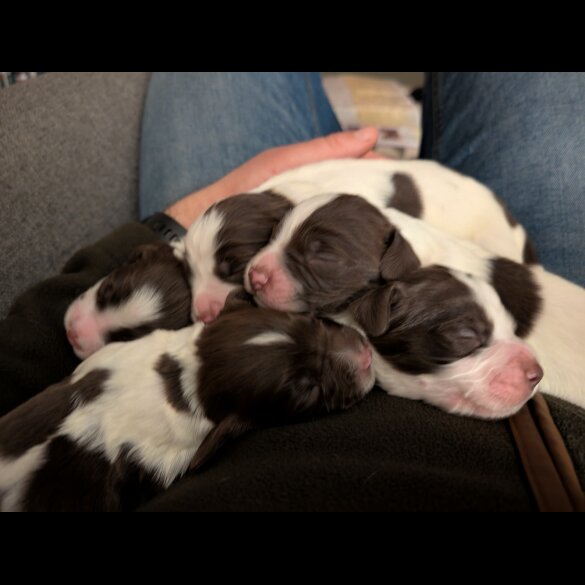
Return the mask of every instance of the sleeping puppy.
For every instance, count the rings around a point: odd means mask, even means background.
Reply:
[[[178,258],[184,260],[190,273],[190,282],[193,293],[192,321],[200,320],[206,323],[213,321],[219,314],[229,293],[241,287],[243,283],[244,271],[249,261],[269,240],[274,228],[292,207],[292,203],[282,196],[269,192],[247,193],[219,201],[213,205],[191,226],[182,242],[175,245],[175,252]]]
[[[183,263],[176,258],[170,245],[162,241],[137,247],[126,262],[75,299],[66,311],[64,325],[67,337],[76,355],[81,359],[85,359],[109,342],[134,340],[156,329],[180,329],[190,324],[191,291]]]
[[[378,384],[390,394],[425,401],[451,413],[486,418],[503,418],[514,414],[534,393],[543,375],[542,369],[532,349],[516,335],[517,325],[511,315],[506,311],[493,287],[475,277],[439,266],[419,268],[403,278],[372,290],[352,302],[345,314],[335,317],[342,322],[353,325],[366,332],[375,350],[374,365]]]
[[[82,363],[66,381],[50,387],[0,420],[0,498],[2,511],[116,511],[133,509],[141,500],[167,487],[190,468],[197,469],[207,462],[225,442],[251,430],[348,408],[370,391],[374,383],[369,343],[354,329],[303,315],[292,315],[256,308],[235,299],[212,325],[199,323],[177,331],[158,330],[133,342],[109,344]]]
[[[278,225],[269,244],[254,256],[245,271],[245,286],[261,306],[290,311],[320,310],[334,312],[341,310],[356,295],[383,282],[396,279],[421,266],[438,264],[482,275],[485,271],[481,263],[490,253],[471,242],[458,239],[422,221],[395,210],[382,211],[359,196],[344,194],[326,194],[313,197],[295,206]]]

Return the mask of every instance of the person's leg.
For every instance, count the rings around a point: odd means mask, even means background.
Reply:
[[[501,196],[512,213],[526,228],[534,242],[540,259],[546,268],[566,278],[585,286],[585,127],[585,73],[434,73],[428,75],[425,88],[422,157],[435,159],[485,183]]]
[[[154,73],[151,79],[144,112],[141,137],[139,197],[141,218],[161,210],[187,194],[210,184],[258,153],[271,147],[307,140],[341,130],[339,124],[323,90],[319,73]]]

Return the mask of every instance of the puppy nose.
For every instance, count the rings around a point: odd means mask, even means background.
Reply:
[[[67,329],[66,332],[67,338],[71,345],[76,345],[78,340],[78,336],[76,332],[72,329]]]
[[[370,366],[372,362],[372,350],[368,346],[364,346],[360,352],[358,360],[359,366],[363,370],[367,370]]]
[[[533,388],[540,382],[544,374],[542,369],[540,365],[536,362],[534,362],[531,367],[526,370],[526,378]]]
[[[213,321],[217,318],[223,307],[221,303],[217,301],[213,301],[203,307],[202,307],[197,310],[197,318],[203,322],[207,324]]]
[[[257,267],[253,266],[248,273],[250,284],[254,291],[262,289],[267,283],[269,279],[269,275]]]

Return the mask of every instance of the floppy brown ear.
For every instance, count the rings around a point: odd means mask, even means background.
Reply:
[[[229,441],[240,436],[253,428],[251,424],[240,420],[236,415],[230,415],[213,428],[206,436],[199,447],[192,460],[189,469],[194,470],[198,470],[208,462],[217,452],[217,451]]]
[[[379,267],[381,278],[388,281],[401,278],[420,267],[421,264],[412,247],[396,228],[392,228],[387,240],[387,247],[381,259]]]
[[[230,292],[227,297],[225,303],[222,313],[224,313],[243,308],[253,307],[257,306],[252,295],[247,292],[243,287],[241,287]]]
[[[372,290],[361,296],[350,304],[348,309],[368,336],[377,337],[381,335],[387,330],[393,311],[395,311],[403,294],[402,287],[397,283],[392,283]]]
[[[149,260],[150,258],[159,256],[166,253],[170,254],[172,250],[167,242],[160,241],[156,241],[151,243],[137,246],[131,253],[128,258],[128,262],[135,262],[141,260]]]

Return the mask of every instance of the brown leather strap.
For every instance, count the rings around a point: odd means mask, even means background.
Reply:
[[[585,495],[581,487],[571,459],[561,435],[556,426],[544,397],[539,393],[518,412],[508,420],[528,479],[540,510],[544,512],[585,512]]]

